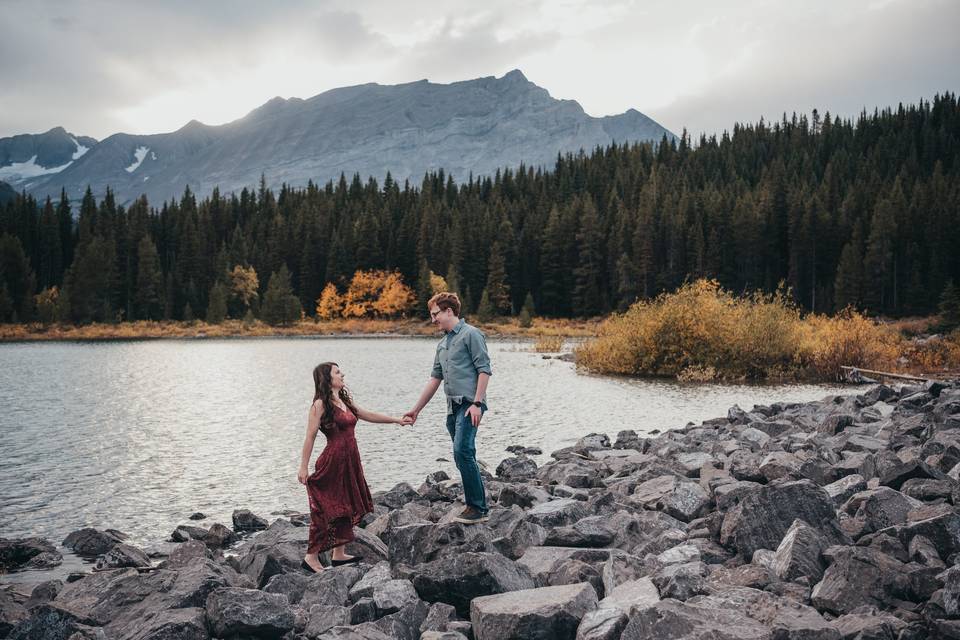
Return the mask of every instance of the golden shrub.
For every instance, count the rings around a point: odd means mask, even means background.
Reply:
[[[881,325],[850,308],[833,317],[811,315],[804,319],[802,326],[798,364],[812,373],[816,378],[838,380],[842,378],[842,366],[852,366],[876,370],[893,371],[902,352],[904,339],[893,327]]]

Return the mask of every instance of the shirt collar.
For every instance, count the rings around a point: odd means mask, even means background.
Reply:
[[[455,334],[459,333],[465,323],[464,319],[460,318],[458,322],[447,334]]]

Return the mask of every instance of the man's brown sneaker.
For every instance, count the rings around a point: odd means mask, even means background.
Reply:
[[[489,519],[488,515],[468,506],[458,516],[453,519],[456,522],[467,524],[474,524],[487,521]]]

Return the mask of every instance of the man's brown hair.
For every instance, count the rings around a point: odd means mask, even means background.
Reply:
[[[452,310],[454,315],[460,317],[461,303],[459,298],[456,293],[446,292],[440,292],[431,297],[427,305],[429,310],[434,305],[438,306],[441,311],[448,309]]]

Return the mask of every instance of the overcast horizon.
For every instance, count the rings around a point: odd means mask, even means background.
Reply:
[[[747,0],[730,3],[721,10],[705,2],[507,2],[498,0],[479,9],[464,1],[395,3],[293,0],[268,9],[252,1],[195,5],[180,0],[157,6],[139,3],[4,0],[0,48],[0,137],[46,131],[55,126],[100,139],[118,132],[145,134],[174,131],[193,119],[215,126],[241,117],[275,96],[308,98],[333,88],[367,83],[398,84],[425,79],[442,84],[486,76],[500,76],[515,68],[556,98],[576,100],[591,116],[615,115],[633,107],[678,134],[685,128],[694,136],[730,130],[735,122],[778,120],[783,113],[808,113],[813,109],[850,118],[862,111],[914,103],[960,87],[960,41],[953,32],[960,19],[960,3],[943,0],[854,0],[839,5],[818,1],[803,5]]]

